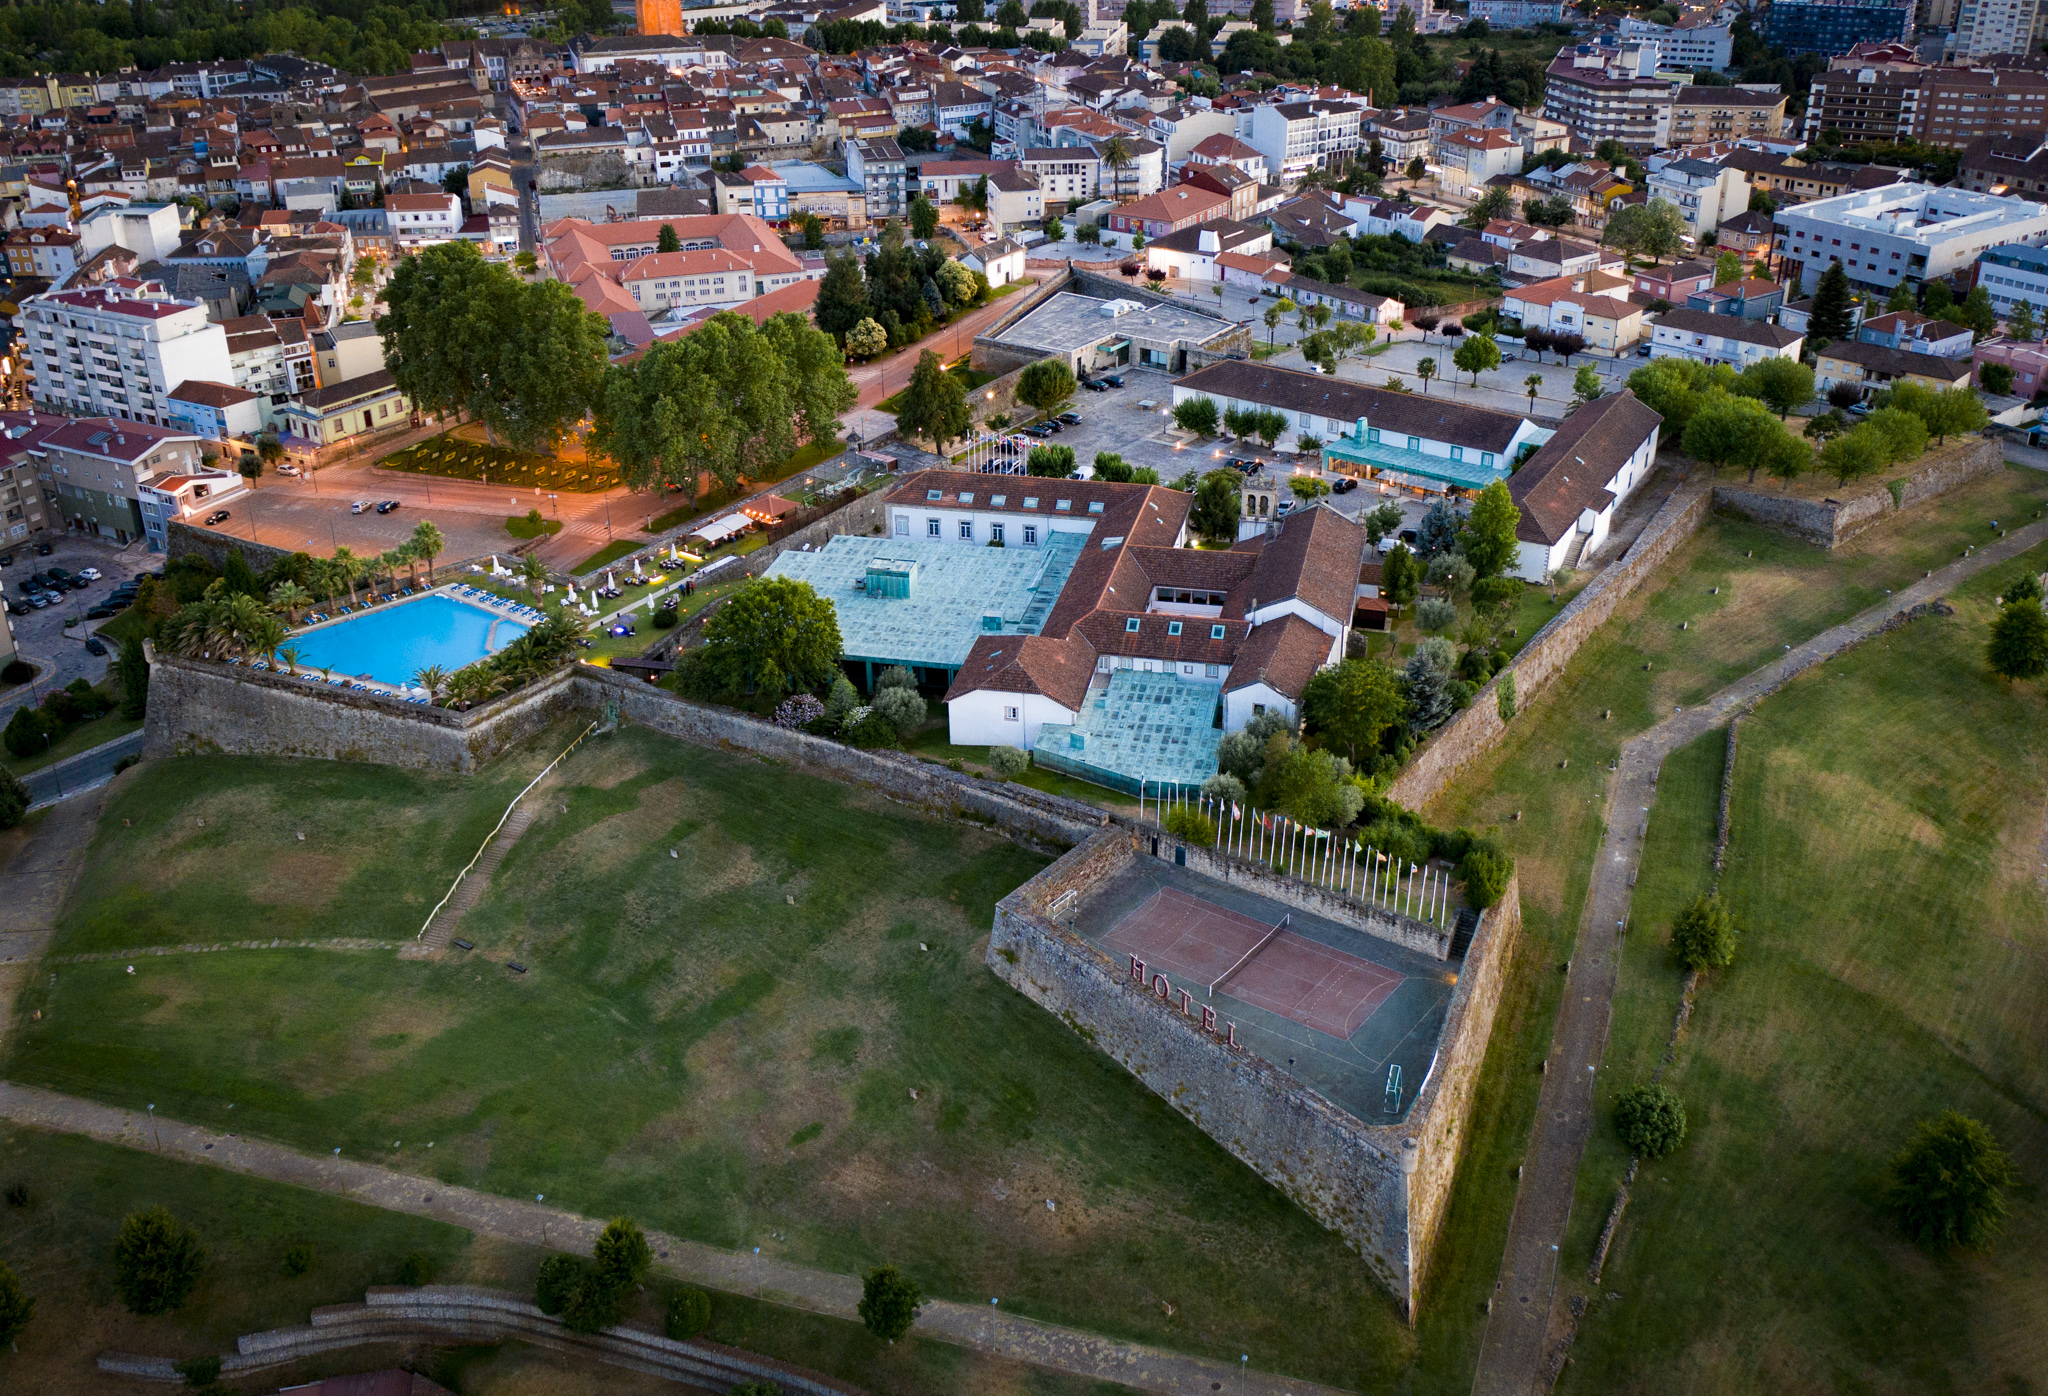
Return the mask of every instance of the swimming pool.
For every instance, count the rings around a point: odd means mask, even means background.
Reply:
[[[528,625],[444,594],[433,594],[345,618],[295,635],[290,641],[299,650],[298,669],[331,670],[336,676],[366,677],[395,686],[412,686],[414,673],[431,665],[452,672],[501,649],[528,631]]]

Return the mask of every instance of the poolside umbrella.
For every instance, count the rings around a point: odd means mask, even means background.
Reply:
[[[608,568],[606,575],[606,589],[609,590],[616,586],[612,570]]]
[[[566,584],[567,602],[571,607],[577,605],[577,599],[572,582]]]
[[[633,569],[636,577],[643,576],[640,558],[636,556],[633,561]]]
[[[677,556],[677,548],[674,540],[672,538],[670,549],[670,560],[675,561],[679,560]]]

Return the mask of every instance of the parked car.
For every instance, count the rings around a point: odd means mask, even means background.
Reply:
[[[52,604],[53,598],[47,593],[38,591],[28,598],[29,605],[34,609],[40,610]]]
[[[44,575],[51,581],[62,581],[67,579],[72,575],[68,569],[56,566],[47,568]]]
[[[1355,491],[1359,485],[1357,478],[1347,477],[1342,477],[1333,484],[1333,493],[1342,494]]]
[[[88,566],[79,570],[77,575],[89,581],[101,580],[102,574],[97,568]]]
[[[50,556],[53,552],[53,545],[46,542],[38,545],[36,551],[39,556]]]
[[[81,576],[74,576],[68,580],[68,585],[75,590],[86,590],[91,584],[90,580]]]
[[[214,526],[230,518],[232,514],[227,509],[218,510],[206,517],[203,523],[207,526]]]
[[[1078,413],[1069,411],[1058,415],[1056,420],[1067,425],[1076,426],[1080,424],[1082,420]]]
[[[376,512],[380,515],[387,514],[399,508],[402,501],[391,499],[380,502],[376,506]]]
[[[13,565],[15,558],[15,554],[11,553],[0,554],[0,567],[7,567]]]
[[[1024,434],[1038,438],[1043,438],[1052,435],[1055,429],[1051,424],[1041,423],[1024,429]]]
[[[106,644],[95,636],[87,638],[84,646],[88,654],[96,656],[105,656],[108,652]]]
[[[30,614],[32,608],[26,601],[16,600],[8,600],[5,605],[9,614],[17,616]]]
[[[372,509],[373,505],[371,501],[365,500],[358,500],[351,504],[351,515],[359,515]]]
[[[283,463],[277,466],[277,474],[292,477],[297,477],[301,474],[297,466],[289,463]]]
[[[92,608],[87,613],[87,620],[107,619],[119,613],[114,606],[103,604]]]
[[[1121,388],[1125,385],[1123,378],[1119,375],[1107,375],[1097,381],[1105,384],[1111,388]]]
[[[1105,392],[1109,390],[1109,385],[1101,380],[1088,380],[1080,384],[1084,389],[1093,392]]]
[[[1057,419],[1050,419],[1038,425],[1045,428],[1048,434],[1060,434],[1064,432],[1065,428],[1064,424]]]

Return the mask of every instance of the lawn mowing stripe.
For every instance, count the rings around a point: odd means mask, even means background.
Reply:
[[[339,1196],[390,1211],[426,1216],[493,1237],[587,1255],[606,1222],[521,1200],[504,1198],[347,1159],[311,1156],[276,1144],[210,1131],[173,1120],[10,1083],[0,1083],[0,1116],[29,1127],[90,1137]],[[975,1305],[932,1299],[919,1314],[914,1331],[932,1338],[1053,1370],[1173,1396],[1202,1396],[1219,1389],[1275,1396],[1340,1396],[1335,1388],[1133,1343],[1120,1342]],[[661,1268],[687,1281],[838,1318],[856,1319],[861,1285],[855,1277],[810,1269],[767,1256],[719,1250],[650,1230],[646,1235]]]
[[[64,965],[172,955],[212,953],[231,950],[312,949],[349,951],[362,950],[397,950],[403,943],[387,940],[355,938],[289,940],[281,939],[236,941],[207,944],[191,943],[173,946],[147,946],[128,949],[43,957],[42,964]]]

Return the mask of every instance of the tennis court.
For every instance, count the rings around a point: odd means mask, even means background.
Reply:
[[[1102,947],[1119,956],[1135,956],[1145,962],[1148,973],[1163,973],[1178,986],[1204,996],[1221,990],[1230,997],[1341,1040],[1348,1040],[1400,986],[1406,976],[1285,928],[1269,924],[1177,888],[1162,887],[1115,923],[1101,940]]]

